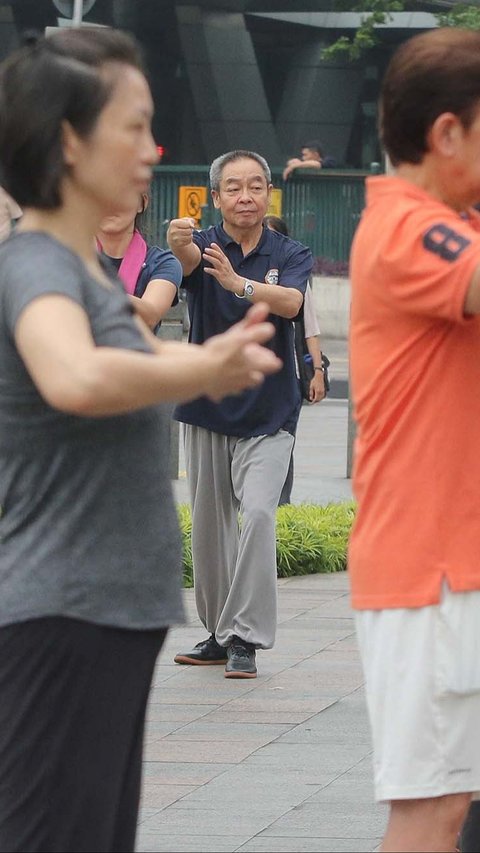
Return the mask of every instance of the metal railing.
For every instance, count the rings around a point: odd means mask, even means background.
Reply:
[[[364,182],[368,173],[364,171],[337,170],[311,171],[295,174],[284,183],[280,169],[272,172],[273,186],[282,190],[282,216],[286,220],[291,236],[308,246],[317,260],[347,263],[352,239],[364,205]],[[147,240],[166,247],[166,231],[169,220],[178,216],[178,199],[180,186],[208,186],[208,166],[157,166],[154,171],[149,206],[144,216],[143,227]],[[208,191],[206,206],[202,208],[201,228],[219,221],[219,214],[214,208]]]

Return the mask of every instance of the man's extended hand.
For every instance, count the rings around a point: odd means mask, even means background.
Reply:
[[[204,267],[204,271],[214,277],[224,289],[230,291],[239,295],[243,294],[244,279],[235,272],[229,260],[219,245],[215,243],[213,243],[204,250],[203,257],[204,261],[210,265]]]
[[[169,246],[172,250],[185,248],[186,247],[193,243],[193,234],[195,226],[195,219],[188,217],[185,217],[177,219],[171,219],[167,232],[167,241]]]
[[[170,249],[180,262],[182,266],[184,276],[190,275],[193,271],[201,263],[201,252],[199,248],[193,240],[193,234],[195,229],[196,223],[194,219],[190,217],[185,217],[171,220],[167,232],[167,242]]]

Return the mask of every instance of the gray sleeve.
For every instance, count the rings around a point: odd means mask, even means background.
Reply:
[[[14,240],[3,246],[0,256],[0,292],[2,296],[2,304],[4,321],[8,330],[13,333],[17,322],[24,308],[38,297],[48,294],[60,294],[69,298],[81,305],[84,305],[82,282],[82,265],[80,260],[66,248],[52,241],[44,239],[44,235],[30,235],[40,240]]]

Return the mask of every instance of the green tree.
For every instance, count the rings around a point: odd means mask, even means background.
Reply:
[[[323,51],[323,57],[328,60],[342,54],[352,60],[357,59],[378,43],[376,28],[392,19],[392,12],[413,11],[419,4],[403,0],[357,0],[357,2],[348,2],[348,0],[334,0],[333,7],[338,11],[348,11],[361,13],[361,23],[352,38],[342,36]],[[450,26],[480,29],[480,0],[474,3],[465,3],[452,0],[452,7],[441,12],[433,12],[436,16],[439,26]],[[432,7],[438,7],[438,3],[432,2]]]
[[[448,26],[461,27],[471,29],[480,29],[480,9],[478,4],[458,3],[456,6],[444,13],[440,13],[436,15],[439,26]]]
[[[393,12],[404,11],[405,7],[405,0],[358,0],[352,4],[337,0],[336,6],[337,10],[358,12],[362,15],[360,27],[356,31],[353,38],[342,36],[323,51],[323,57],[327,59],[334,58],[340,54],[347,55],[350,60],[358,59],[363,53],[377,43],[375,29],[379,24],[383,24],[389,21]]]

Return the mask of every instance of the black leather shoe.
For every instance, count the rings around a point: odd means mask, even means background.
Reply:
[[[174,658],[174,662],[182,664],[205,665],[216,665],[224,664],[227,659],[227,649],[219,645],[216,640],[213,633],[209,638],[197,644],[192,651],[185,653],[179,653]]]
[[[225,678],[254,678],[258,675],[255,661],[256,657],[255,647],[251,644],[234,635],[227,649],[228,658],[225,669]]]

